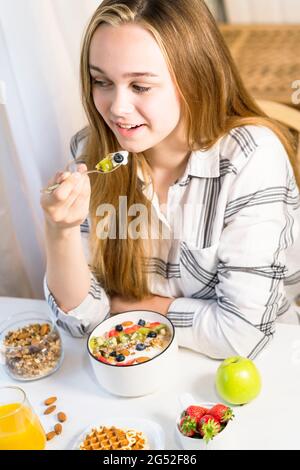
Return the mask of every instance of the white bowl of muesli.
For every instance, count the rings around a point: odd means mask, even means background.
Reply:
[[[145,310],[135,310],[114,315],[101,323],[90,333],[87,344],[88,352],[95,375],[100,385],[106,390],[113,394],[126,397],[132,397],[143,396],[154,392],[167,383],[175,376],[176,358],[178,349],[174,326],[168,318],[156,312]]]

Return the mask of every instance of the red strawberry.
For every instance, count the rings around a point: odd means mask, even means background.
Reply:
[[[221,428],[221,426],[219,422],[212,416],[208,414],[205,414],[200,420],[198,424],[198,430],[200,434],[204,439],[207,443],[212,439],[220,432]]]
[[[188,437],[191,437],[195,435],[197,428],[197,424],[195,420],[189,416],[184,416],[180,421],[179,428],[181,432],[181,433]]]
[[[234,415],[233,410],[229,407],[222,404],[218,404],[214,406],[209,410],[209,414],[215,418],[219,423],[224,424],[225,424],[232,419],[233,419]]]
[[[111,364],[107,359],[100,354],[98,354],[97,357],[98,361],[108,364]]]
[[[127,334],[131,334],[135,332],[141,328],[139,325],[134,325],[134,326],[124,329],[124,333]]]
[[[208,411],[206,408],[194,405],[193,405],[191,406],[190,406],[186,409],[185,414],[195,419],[197,423]]]
[[[120,335],[119,334],[119,332],[114,329],[112,330],[108,333],[108,337],[110,338],[116,336]]]

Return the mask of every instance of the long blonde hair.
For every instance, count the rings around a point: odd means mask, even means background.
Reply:
[[[236,127],[247,125],[259,125],[266,126],[275,132],[283,144],[292,162],[295,155],[295,149],[291,135],[285,127],[270,119],[257,105],[245,89],[235,65],[214,19],[203,0],[181,0],[175,1],[153,0],[104,0],[96,10],[87,27],[82,44],[81,59],[81,81],[82,101],[89,122],[87,143],[84,151],[88,168],[92,169],[99,160],[99,155],[120,150],[117,139],[98,112],[93,101],[92,88],[92,81],[89,71],[89,53],[92,37],[99,26],[104,23],[114,26],[128,23],[141,25],[152,34],[160,47],[180,96],[182,110],[186,131],[186,142],[190,150],[210,148],[220,137]],[[133,239],[129,236],[124,239],[119,237],[119,222],[118,209],[120,196],[126,196],[128,207],[133,204],[143,204],[149,211],[151,203],[144,194],[137,175],[138,162],[140,163],[146,181],[150,170],[144,155],[131,153],[128,165],[122,167],[115,172],[101,177],[91,177],[92,193],[90,206],[91,228],[90,236],[91,266],[101,284],[109,295],[118,294],[128,298],[141,299],[151,295],[148,283],[148,275],[145,269],[145,261],[151,254],[151,242],[146,243],[142,238]],[[97,208],[101,203],[110,204],[116,209],[116,238],[100,239],[95,232],[99,218],[96,214]],[[128,217],[128,223],[132,220]]]

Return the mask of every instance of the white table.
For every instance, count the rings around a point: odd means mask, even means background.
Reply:
[[[174,373],[174,381],[168,387],[152,395],[138,398],[119,398],[106,393],[95,381],[86,350],[86,339],[71,338],[62,332],[65,356],[62,366],[55,374],[41,380],[30,382],[19,382],[11,380],[1,369],[0,378],[0,385],[14,384],[23,388],[45,427],[46,432],[50,431],[56,421],[54,415],[43,416],[44,409],[43,400],[53,395],[58,397],[57,407],[66,413],[68,417],[63,433],[47,444],[47,449],[66,449],[70,447],[78,435],[91,423],[105,421],[106,416],[131,416],[153,420],[162,426],[166,434],[166,449],[174,450],[180,448],[175,438],[174,432],[175,420],[179,410],[178,395],[185,392],[191,393],[198,402],[219,401],[214,388],[214,375],[220,362],[202,356],[187,350],[180,349],[178,367]],[[299,400],[300,396],[300,327],[295,325],[278,324],[274,340],[256,359],[256,363],[261,373],[263,381],[262,391],[258,398],[251,403],[241,407],[235,407],[236,419],[230,424],[235,432],[234,449],[300,449],[300,436],[299,432],[300,412]],[[50,312],[45,301],[10,298],[0,298],[0,317],[1,321],[11,314],[31,309]]]

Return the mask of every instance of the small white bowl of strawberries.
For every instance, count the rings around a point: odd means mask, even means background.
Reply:
[[[176,423],[176,435],[183,448],[187,450],[213,450],[230,448],[234,445],[232,432],[230,432],[230,427],[231,421],[234,417],[233,409],[228,406],[221,403],[201,403],[197,405],[191,404],[184,406]],[[180,402],[196,403],[190,395],[186,394],[180,398]]]

